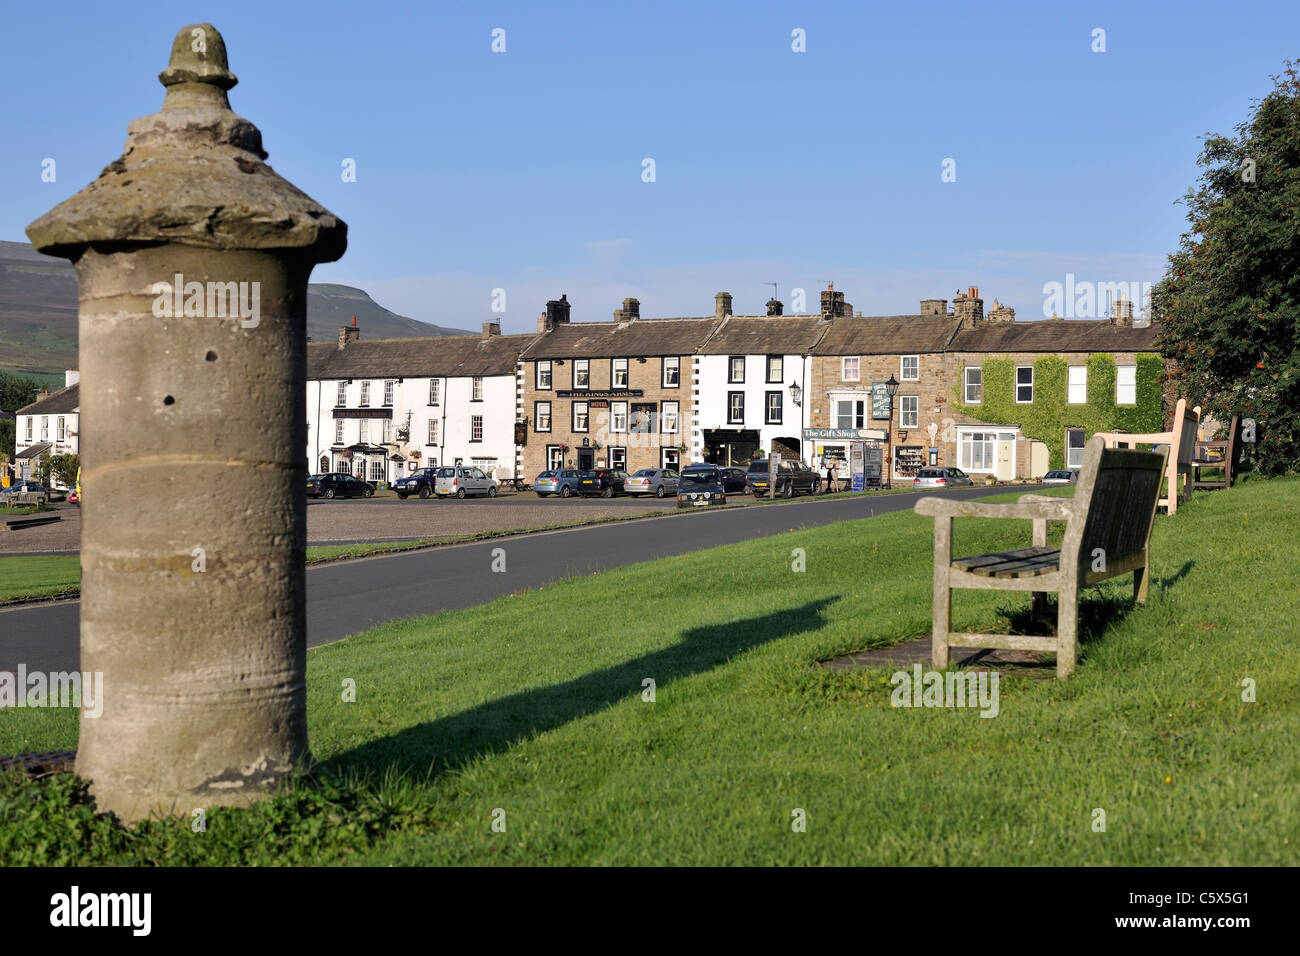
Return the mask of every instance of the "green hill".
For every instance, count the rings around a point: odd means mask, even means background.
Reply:
[[[53,375],[61,385],[65,369],[78,367],[77,351],[78,319],[77,285],[74,271],[69,262],[44,256],[25,243],[0,241],[0,368],[21,372]],[[438,326],[398,315],[377,304],[363,289],[326,283],[309,285],[308,312],[308,334],[314,341],[333,340],[339,326],[348,324],[354,314],[365,338],[421,337],[462,334],[467,330]]]

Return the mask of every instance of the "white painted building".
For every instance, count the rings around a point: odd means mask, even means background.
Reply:
[[[338,342],[308,344],[308,472],[344,471],[370,481],[391,482],[422,467],[460,462],[477,466],[503,481],[520,475],[515,429],[521,398],[519,354],[534,336],[501,336],[497,323],[485,323],[482,335],[362,340],[356,326],[340,329]]]
[[[18,410],[15,415],[15,445],[14,454],[16,477],[20,479],[35,479],[39,475],[41,458],[65,454],[79,454],[80,411],[78,370],[66,370],[65,375],[65,388],[39,398],[35,402]],[[52,487],[63,489],[65,485],[52,475],[51,482]]]
[[[693,358],[694,409],[693,459],[744,468],[754,455],[765,456],[777,445],[784,447],[785,454],[808,459],[802,444],[802,433],[808,422],[808,403],[803,399],[811,384],[809,354],[824,329],[817,316],[726,316]]]

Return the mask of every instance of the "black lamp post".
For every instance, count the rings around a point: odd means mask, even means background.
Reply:
[[[894,400],[899,387],[899,383],[892,373],[885,385],[889,401],[889,416],[887,424],[887,438],[886,459],[887,463],[886,482],[886,487],[892,491],[892,474],[894,463],[892,459],[892,429]]]
[[[792,402],[797,407],[801,407],[802,393],[802,389],[797,383],[792,381],[789,387],[790,394]]]

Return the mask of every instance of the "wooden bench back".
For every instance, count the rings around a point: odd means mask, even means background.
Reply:
[[[1107,448],[1104,437],[1095,436],[1086,447],[1074,498],[1077,518],[1068,524],[1061,551],[1063,572],[1092,568],[1095,549],[1102,548],[1107,564],[1119,569],[1124,567],[1128,559],[1143,553],[1147,547],[1168,457],[1168,448],[1162,447],[1154,452]]]
[[[1179,422],[1177,413],[1172,433],[1177,440],[1176,448],[1178,472],[1189,473],[1197,442],[1200,423],[1200,406],[1195,407],[1190,411],[1186,411],[1185,400],[1180,398],[1178,412],[1182,414]]]

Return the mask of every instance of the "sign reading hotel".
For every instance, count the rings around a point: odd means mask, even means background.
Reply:
[[[885,431],[874,429],[809,428],[804,428],[801,433],[804,441],[829,440],[838,440],[861,441],[873,440],[882,441],[886,438]]]
[[[600,398],[604,399],[630,397],[643,397],[644,393],[642,389],[628,389],[596,390],[579,389],[575,390],[559,390],[555,393],[557,398]]]

